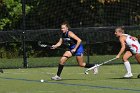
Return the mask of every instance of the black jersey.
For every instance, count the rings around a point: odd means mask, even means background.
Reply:
[[[78,42],[76,40],[68,36],[69,31],[67,31],[67,32],[62,34],[62,38],[65,45],[70,46],[74,45]]]

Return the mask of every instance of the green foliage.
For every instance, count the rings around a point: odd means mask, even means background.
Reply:
[[[2,13],[0,15],[1,15],[0,24],[0,30],[13,29],[15,29],[18,21],[21,20],[22,16],[22,5],[21,0],[3,0],[3,1],[2,5],[3,4],[2,8],[6,11],[2,11]],[[31,7],[27,6],[26,7],[26,12],[28,13],[29,12]]]
[[[46,3],[46,0],[30,0],[32,1],[28,1],[27,4],[34,6],[29,14],[30,15],[25,16],[27,17],[26,23],[27,21],[27,29],[35,29],[54,28],[59,28],[59,25],[64,21],[68,21],[71,25],[71,27],[79,27],[83,26],[83,27],[102,26],[108,26],[127,25],[140,25],[139,17],[140,15],[140,8],[139,10],[140,5],[140,1],[138,0],[133,0],[135,1],[129,0],[48,0]],[[105,2],[100,2],[100,1],[104,1]]]
[[[0,58],[5,58],[9,59],[14,58],[18,58],[22,57],[22,55],[21,44],[15,43],[9,43],[5,44],[1,44],[0,47]]]
[[[73,27],[78,27],[85,26],[83,27],[100,26],[107,26],[126,25],[140,25],[140,8],[139,10],[140,5],[140,1],[138,0],[89,0],[41,0],[25,0],[26,2],[26,28],[29,29],[35,29],[58,28],[60,24],[64,21],[68,21],[71,25]],[[0,30],[4,30],[21,29],[22,21],[22,5],[21,0],[3,0],[3,2],[0,2]]]
[[[7,24],[11,24],[11,20],[10,20],[7,18],[2,18],[4,19],[0,19],[0,30],[4,30],[3,29],[6,25]]]

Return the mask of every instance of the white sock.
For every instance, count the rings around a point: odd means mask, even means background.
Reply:
[[[129,61],[125,61],[127,62],[124,62],[125,67],[128,73],[131,73],[131,66]]]

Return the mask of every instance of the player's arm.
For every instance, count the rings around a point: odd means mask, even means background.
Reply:
[[[75,52],[79,46],[82,40],[72,32],[70,30],[69,35],[69,36],[77,41],[75,48],[71,50],[71,52]]]
[[[125,39],[126,37],[125,36],[121,36],[119,39],[121,44],[121,48],[117,56],[116,57],[116,58],[120,58],[121,54],[124,52],[126,47],[125,43]]]
[[[61,46],[61,45],[63,41],[61,37],[58,42],[54,45],[52,45],[52,49],[54,49],[60,46]]]

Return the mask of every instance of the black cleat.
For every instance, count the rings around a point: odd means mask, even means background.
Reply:
[[[0,72],[3,73],[4,73],[2,69],[0,69]]]
[[[136,77],[139,78],[140,78],[140,74]]]

